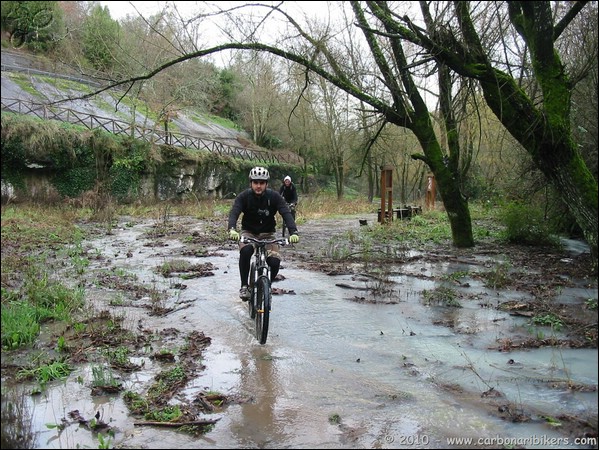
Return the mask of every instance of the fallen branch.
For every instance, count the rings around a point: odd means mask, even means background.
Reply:
[[[195,426],[210,425],[217,423],[216,422],[221,419],[215,419],[213,420],[200,420],[185,422],[166,422],[152,421],[138,422],[134,422],[134,425],[139,426],[148,426],[171,427]]]
[[[336,283],[335,286],[348,289],[357,290],[369,290],[369,288],[367,287],[353,286],[343,283]]]

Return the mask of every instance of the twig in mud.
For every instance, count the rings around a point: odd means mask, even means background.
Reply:
[[[148,426],[171,427],[196,426],[209,425],[215,424],[219,419],[212,420],[200,420],[184,422],[164,422],[154,421],[134,422],[134,425],[139,426]]]
[[[343,283],[336,283],[335,286],[343,288],[351,289],[356,290],[368,290],[368,288],[366,287],[353,286]]]

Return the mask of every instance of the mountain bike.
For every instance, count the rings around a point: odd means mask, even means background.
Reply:
[[[288,206],[290,210],[294,220],[295,220],[296,216],[296,204],[292,203],[290,204],[288,204]],[[282,236],[285,237],[286,231],[288,229],[284,219],[283,217],[282,224]]]
[[[253,244],[254,248],[254,254],[251,262],[248,287],[251,295],[247,303],[250,317],[255,320],[255,336],[260,344],[265,344],[268,334],[272,295],[270,275],[270,269],[266,261],[267,257],[267,251],[266,246],[270,244],[278,244],[282,246],[288,245],[289,241],[284,238],[270,239],[262,240],[245,236],[241,236],[241,243]]]

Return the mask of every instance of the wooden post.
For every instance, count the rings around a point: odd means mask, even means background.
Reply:
[[[436,188],[436,184],[434,175],[429,174],[427,178],[426,193],[425,202],[426,200],[426,209],[435,209]]]
[[[393,169],[389,166],[385,166],[381,168],[381,206],[379,216],[379,222],[386,223],[393,220],[393,209],[392,192],[393,194],[392,177]]]

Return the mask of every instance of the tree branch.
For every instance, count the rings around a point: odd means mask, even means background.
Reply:
[[[372,147],[378,138],[378,137],[384,128],[387,123],[387,121],[383,119],[382,123],[373,137],[369,139],[369,140],[366,147],[358,175],[355,177],[357,178],[361,177],[365,164],[368,155]]]
[[[134,422],[134,426],[151,426],[166,427],[177,428],[187,426],[198,426],[211,425],[216,423],[219,419],[215,419],[213,420],[197,420],[185,422],[168,422],[152,421]]]
[[[150,71],[143,75],[131,77],[120,81],[116,81],[104,87],[85,95],[81,96],[63,99],[49,104],[56,104],[71,100],[81,100],[90,98],[108,90],[131,83],[148,80],[164,70],[175,65],[191,59],[205,56],[227,50],[250,50],[267,52],[299,64],[310,70],[356,98],[363,101],[384,114],[397,115],[392,106],[379,99],[373,97],[367,94],[345,78],[340,78],[324,69],[323,67],[315,62],[307,60],[303,56],[261,43],[228,43],[186,54],[167,62]]]
[[[570,23],[589,1],[584,1],[578,1],[574,2],[573,6],[554,28],[553,37],[554,41],[558,39],[561,34],[567,27]]]

